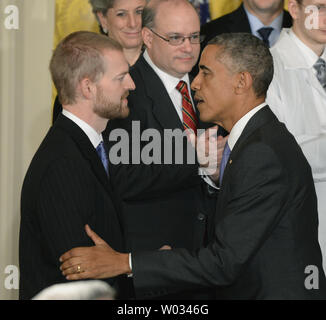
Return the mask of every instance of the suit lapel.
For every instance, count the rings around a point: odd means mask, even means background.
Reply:
[[[172,129],[179,128],[183,131],[183,126],[172,102],[169,95],[160,79],[154,71],[148,64],[142,56],[137,63],[144,82],[144,86],[148,97],[152,100],[153,112],[154,116],[164,129]]]
[[[228,179],[229,170],[233,164],[233,159],[235,159],[238,153],[241,152],[241,148],[246,142],[251,135],[258,129],[264,125],[268,122],[272,121],[277,119],[269,107],[270,106],[265,106],[255,114],[252,117],[248,122],[243,131],[232,150],[227,164],[225,168],[222,182],[222,186]]]
[[[73,139],[76,144],[82,155],[89,163],[92,170],[94,174],[103,186],[108,193],[110,188],[109,181],[106,173],[102,163],[95,149],[86,134],[72,121],[66,117],[64,115],[60,114],[54,125],[61,128]]]
[[[236,10],[232,13],[230,15],[230,22],[229,26],[230,32],[239,32],[240,29],[241,31],[242,32],[251,33],[251,29],[247,15],[244,8],[243,4],[241,4],[241,6]]]

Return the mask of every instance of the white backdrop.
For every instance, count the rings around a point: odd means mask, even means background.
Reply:
[[[31,159],[50,125],[51,119],[51,82],[48,67],[53,45],[55,0],[0,0],[0,7],[0,299],[18,299],[18,290],[13,288],[17,283],[16,273],[17,269],[8,266],[18,266],[18,242],[20,215],[20,192],[24,176]],[[9,6],[16,6],[19,14],[18,18],[19,26],[15,25],[13,12]],[[8,29],[8,26],[18,27],[18,29]]]

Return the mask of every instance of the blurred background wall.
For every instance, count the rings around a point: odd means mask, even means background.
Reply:
[[[49,61],[53,44],[55,0],[0,0],[0,7],[0,299],[17,299],[19,290],[12,288],[16,286],[16,279],[10,277],[15,275],[15,268],[7,267],[11,265],[18,266],[18,243],[20,207],[20,190],[25,173],[32,157],[49,127],[51,114],[51,83],[48,68]],[[19,29],[8,29],[8,27],[15,27],[15,21],[9,21],[17,17],[15,9],[9,6],[14,6],[18,9]]]

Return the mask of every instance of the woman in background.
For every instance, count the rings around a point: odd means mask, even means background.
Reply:
[[[136,62],[142,51],[142,47],[143,45],[141,32],[142,28],[142,11],[148,0],[89,0],[92,7],[93,12],[98,20],[101,32],[107,35],[121,44],[125,56],[129,64],[132,65]],[[57,96],[54,103],[53,112],[53,123],[62,111],[62,106]]]

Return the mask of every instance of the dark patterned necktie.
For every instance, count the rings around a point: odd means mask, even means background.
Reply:
[[[262,28],[257,31],[261,37],[263,42],[269,47],[270,47],[269,38],[270,35],[273,30],[273,28],[271,27],[264,27]]]
[[[325,91],[326,91],[326,61],[321,58],[319,58],[316,63],[315,63],[313,67],[317,72],[317,78],[321,84]]]
[[[180,81],[177,86],[177,90],[181,93],[182,97],[182,105],[183,123],[184,129],[192,129],[195,134],[196,132],[198,123],[198,119],[196,114],[193,108],[188,90],[187,85],[185,81]]]
[[[107,174],[108,176],[108,159],[106,151],[104,147],[104,145],[103,141],[97,146],[96,150],[101,160]]]

